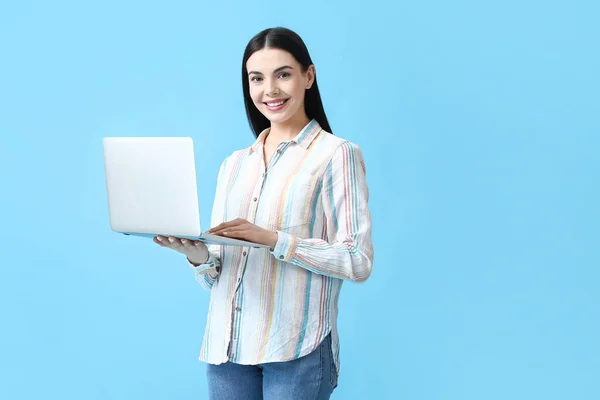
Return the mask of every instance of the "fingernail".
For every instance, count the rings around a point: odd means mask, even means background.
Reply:
[[[158,242],[159,241],[161,241],[163,240],[159,237],[157,237]]]
[[[173,238],[169,238],[169,240],[172,244],[174,241],[174,239]]]

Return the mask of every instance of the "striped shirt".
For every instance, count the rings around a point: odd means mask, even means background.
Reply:
[[[311,353],[330,332],[337,375],[340,371],[339,338],[337,329],[338,301],[343,280],[363,282],[371,275],[373,251],[365,165],[360,147],[323,130],[316,120],[311,120],[293,140],[281,143],[265,169],[263,144],[269,128],[262,132],[251,147],[233,152],[222,164],[219,171],[211,221],[213,227],[225,221],[242,218],[261,227],[278,232],[278,241],[273,249],[209,245],[210,256],[208,262],[194,268],[196,280],[211,293],[207,322],[199,360],[216,365],[226,362],[251,365],[292,360]]]

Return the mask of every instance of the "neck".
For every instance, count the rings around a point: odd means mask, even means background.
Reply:
[[[289,141],[296,137],[301,130],[310,122],[310,120],[305,113],[301,113],[301,115],[295,116],[285,121],[278,123],[271,123],[271,127],[268,136],[268,142],[277,144],[285,141]]]

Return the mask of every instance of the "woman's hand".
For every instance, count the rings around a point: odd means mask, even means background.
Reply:
[[[278,236],[277,232],[265,229],[253,224],[246,220],[241,218],[239,218],[231,221],[222,223],[219,225],[210,229],[208,233],[220,236],[244,240],[269,246],[270,248],[274,248],[277,242]]]
[[[166,247],[186,255],[189,261],[195,264],[202,264],[209,260],[209,252],[207,247],[203,242],[171,237],[167,238],[163,236],[156,236],[153,241],[163,247]]]

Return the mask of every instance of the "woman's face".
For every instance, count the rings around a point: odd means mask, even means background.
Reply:
[[[291,54],[286,51],[279,49],[266,48],[253,53],[246,62],[248,74],[250,95],[254,104],[263,115],[273,123],[282,123],[295,116],[305,116],[304,106],[305,90],[311,87],[314,81],[315,71],[313,64],[303,74],[301,66]]]

